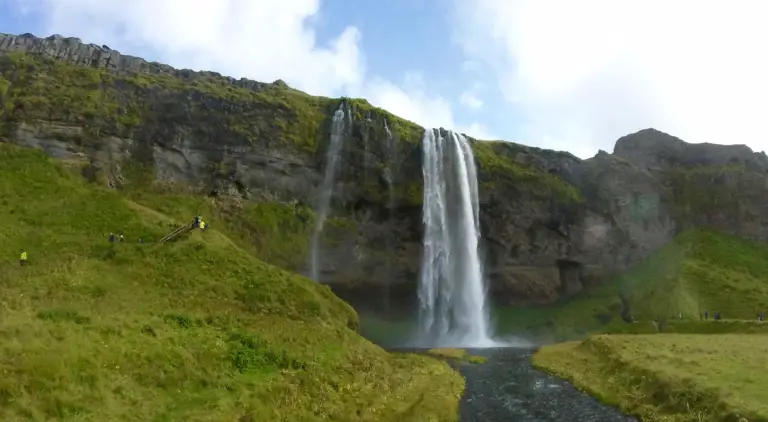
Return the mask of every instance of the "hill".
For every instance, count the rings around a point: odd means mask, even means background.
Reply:
[[[674,331],[715,332],[716,328],[698,324],[705,311],[711,316],[719,311],[724,319],[756,320],[757,314],[768,310],[768,245],[717,232],[699,229],[685,232],[645,260],[611,282],[583,292],[566,301],[547,307],[505,309],[499,314],[500,324],[506,330],[523,330],[533,333],[547,333],[556,339],[569,339],[600,331],[617,331],[648,330],[647,325],[628,324],[622,320],[622,314],[631,315],[638,321],[658,320],[669,325],[668,330]]]
[[[767,374],[763,359],[763,352],[768,345],[768,336],[728,334],[718,335],[664,334],[660,335],[620,336],[596,336],[579,343],[566,343],[544,347],[534,355],[533,362],[535,366],[571,380],[578,387],[592,394],[605,403],[618,406],[624,411],[636,415],[647,421],[768,421],[767,389],[764,380]]]
[[[388,353],[357,335],[357,316],[350,306],[334,296],[327,287],[263,262],[226,235],[226,224],[210,216],[211,228],[204,233],[196,230],[174,242],[159,244],[154,242],[200,210],[178,196],[151,195],[151,200],[170,209],[178,204],[178,219],[132,201],[108,188],[82,178],[82,162],[54,162],[41,152],[0,143],[0,358],[0,419],[5,421],[28,420],[126,421],[169,420],[311,421],[316,420],[455,420],[464,381],[443,362],[420,356]],[[107,242],[109,232],[124,232],[126,241],[112,245]],[[19,266],[20,250],[28,251],[29,265]]]

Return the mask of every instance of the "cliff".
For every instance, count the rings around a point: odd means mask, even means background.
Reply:
[[[357,99],[335,99],[311,96],[288,87],[284,82],[265,83],[227,78],[212,72],[194,72],[149,62],[73,38],[0,35],[0,136],[14,143],[44,149],[48,154],[80,167],[87,178],[113,186],[140,203],[158,192],[207,197],[212,211],[267,261],[298,272],[307,271],[307,241],[322,178],[333,113],[342,106],[349,118],[330,218],[324,233],[322,280],[340,294],[376,297],[380,289],[388,289],[402,305],[409,305],[418,275],[421,235],[421,127]],[[547,303],[609,279],[661,247],[683,228],[703,225],[754,239],[766,240],[766,157],[741,146],[690,144],[650,128],[620,139],[613,154],[602,152],[585,161],[568,154],[505,142],[472,141],[480,178],[481,226],[492,297],[501,302]]]

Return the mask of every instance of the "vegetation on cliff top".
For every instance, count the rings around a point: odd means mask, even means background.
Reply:
[[[266,85],[258,90],[234,86],[222,78],[213,75],[189,81],[168,74],[113,74],[104,69],[82,66],[39,55],[12,53],[0,55],[0,104],[3,120],[11,123],[37,121],[67,122],[85,128],[80,142],[88,142],[107,135],[141,138],[151,137],[154,125],[152,111],[165,108],[166,116],[193,128],[188,135],[192,138],[203,136],[224,139],[231,145],[246,145],[259,140],[270,139],[312,154],[327,136],[326,120],[332,113],[334,100],[310,95],[283,85]]]
[[[606,403],[619,406],[624,411],[635,414],[646,420],[682,421],[701,420],[737,420],[741,417],[751,421],[768,420],[768,389],[764,380],[768,375],[764,359],[764,352],[768,346],[768,336],[728,334],[716,335],[665,334],[661,335],[604,335],[592,337],[581,343],[574,342],[542,347],[534,356],[533,362],[535,366],[572,381],[577,387],[590,393]]]
[[[750,171],[743,165],[727,165],[725,166],[699,166],[688,168],[673,168],[662,171],[660,175],[671,189],[675,199],[676,211],[678,219],[687,219],[705,217],[715,217],[719,215],[737,215],[745,199],[759,204],[768,194],[768,188],[765,183],[765,176],[762,172]]]
[[[567,301],[552,306],[531,308],[506,308],[499,311],[500,327],[506,331],[525,331],[535,333],[548,333],[555,339],[572,339],[596,332],[629,330],[631,325],[622,321],[621,314],[624,309],[638,321],[658,320],[662,323],[678,319],[681,313],[685,321],[698,321],[705,310],[711,315],[719,311],[724,319],[756,319],[757,312],[768,312],[768,245],[739,238],[735,236],[704,230],[693,230],[681,234],[664,247],[613,281],[597,288],[585,291]]]
[[[542,198],[553,198],[565,203],[576,203],[583,202],[583,198],[578,188],[554,174],[517,161],[515,154],[516,145],[508,142],[498,141],[476,141],[472,146],[476,159],[479,164],[480,170],[491,176],[488,180],[491,184],[496,177],[516,182],[532,188],[534,194]]]
[[[186,222],[190,215],[174,218],[130,201],[83,179],[38,152],[0,143],[0,248],[5,256],[0,259],[0,370],[0,420],[238,420],[266,419],[277,421],[312,420],[454,420],[464,381],[444,363],[422,356],[388,353],[358,336],[356,312],[321,285],[258,260],[219,231],[216,219],[206,233],[195,231],[184,238],[164,245],[152,243],[176,226]],[[108,233],[124,232],[126,243],[108,244]],[[29,255],[29,266],[20,267],[18,259],[22,247]]]
[[[13,125],[21,123],[49,122],[70,124],[83,130],[61,135],[78,145],[90,144],[110,135],[132,138],[140,142],[153,142],[159,138],[183,137],[191,143],[210,143],[219,140],[234,147],[262,143],[266,147],[293,147],[298,151],[313,154],[328,140],[330,119],[340,100],[309,95],[281,84],[264,84],[257,89],[236,86],[226,79],[212,73],[197,73],[195,78],[185,79],[173,74],[115,74],[103,69],[78,65],[35,54],[9,53],[0,55],[0,136],[8,136]],[[504,142],[475,142],[474,150],[481,169],[534,186],[533,192],[543,196],[552,195],[566,201],[580,201],[580,192],[556,176],[517,161]],[[395,139],[400,158],[410,154],[423,135],[423,127],[373,106],[364,99],[344,99],[349,105],[355,121],[369,132],[365,135],[381,141],[386,139],[384,119]],[[406,182],[395,194],[406,204],[420,204],[420,191]],[[159,110],[164,120],[170,119],[189,129],[183,133],[166,133],[170,129],[157,122]]]

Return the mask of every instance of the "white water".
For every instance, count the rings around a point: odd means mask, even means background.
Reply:
[[[320,197],[316,209],[316,220],[310,246],[310,278],[319,282],[320,262],[320,237],[329,211],[340,154],[345,136],[346,121],[342,103],[337,110],[334,115],[332,123],[330,143],[326,155],[326,167],[323,182],[321,186]]]
[[[424,183],[423,214],[424,228],[423,251],[419,289],[420,311],[419,332],[416,342],[431,347],[488,347],[501,345],[491,339],[483,274],[478,249],[480,235],[478,191],[476,169],[471,147],[463,135],[448,131],[444,138],[437,129],[425,130],[423,138],[423,167]]]
[[[388,149],[387,164],[385,170],[385,178],[388,190],[388,204],[387,202],[389,226],[390,231],[387,237],[387,257],[388,279],[384,296],[384,305],[385,315],[389,318],[390,306],[390,285],[396,274],[395,261],[395,250],[396,234],[395,229],[394,174],[394,170],[396,163],[396,149],[395,138],[388,127],[386,117],[384,120],[384,127],[387,137],[387,151]]]

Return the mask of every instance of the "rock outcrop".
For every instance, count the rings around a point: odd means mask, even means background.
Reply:
[[[385,289],[394,294],[393,303],[409,304],[418,277],[421,240],[421,205],[422,183],[420,139],[423,129],[361,100],[314,97],[292,89],[280,80],[271,84],[224,77],[215,73],[174,69],[71,38],[0,35],[0,136],[9,141],[42,149],[54,157],[80,162],[84,173],[119,189],[134,182],[136,166],[150,170],[153,188],[255,202],[316,203],[329,136],[331,115],[342,106],[348,118],[341,165],[332,200],[332,213],[324,235],[322,279],[341,294],[376,297]],[[649,255],[686,227],[706,225],[754,239],[768,240],[768,211],[763,203],[768,193],[768,158],[743,146],[690,144],[650,128],[618,139],[613,155],[602,151],[586,161],[569,154],[502,142],[473,141],[480,182],[481,219],[484,253],[493,299],[504,302],[546,303],[601,283]],[[300,272],[306,271],[306,249],[296,249],[295,260],[274,262]]]

